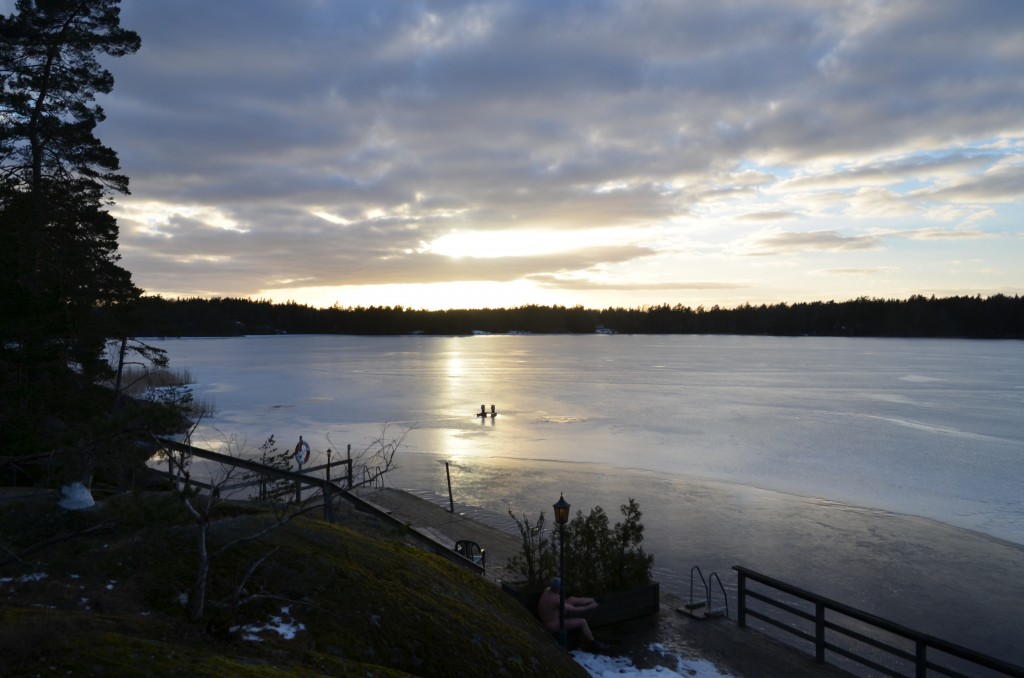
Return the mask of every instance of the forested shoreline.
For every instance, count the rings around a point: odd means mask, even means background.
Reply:
[[[478,333],[593,333],[598,331],[634,334],[733,334],[795,336],[842,336],[1024,339],[1024,297],[996,295],[985,298],[962,296],[940,298],[916,296],[903,300],[860,297],[854,300],[742,306],[732,308],[659,305],[636,308],[587,309],[581,306],[527,306],[497,309],[416,310],[400,307],[344,307],[316,308],[292,302],[276,304],[269,301],[234,298],[181,298],[171,300],[156,296],[144,297],[138,302],[138,336],[235,336],[249,334],[324,334],[389,335],[412,334],[455,335]]]

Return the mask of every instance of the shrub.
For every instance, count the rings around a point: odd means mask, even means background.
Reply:
[[[650,583],[654,556],[644,552],[642,543],[644,528],[641,522],[642,513],[636,501],[630,498],[627,503],[619,507],[625,519],[610,527],[608,516],[600,506],[594,507],[588,516],[578,511],[575,518],[565,526],[565,585],[570,590],[582,592],[612,592],[630,590]],[[509,511],[518,526],[522,540],[520,553],[509,559],[506,568],[526,578],[528,587],[539,588],[558,573],[558,530],[553,529],[545,536],[543,511],[533,527],[524,515],[522,522]]]
[[[544,527],[545,517],[543,511],[539,515],[536,524],[532,526],[524,513],[522,522],[509,510],[509,515],[515,521],[520,533],[522,541],[520,553],[511,557],[508,561],[506,568],[525,577],[529,586],[534,588],[538,587],[556,572],[558,564],[556,551],[552,540],[545,534]]]
[[[291,496],[295,491],[295,482],[284,479],[272,477],[256,472],[247,472],[242,475],[243,482],[254,482],[257,486],[256,495],[250,494],[248,499],[258,501],[276,501]],[[255,460],[263,465],[286,471],[293,471],[292,462],[293,454],[289,450],[281,451],[277,448],[275,436],[271,435],[259,448],[259,455]]]

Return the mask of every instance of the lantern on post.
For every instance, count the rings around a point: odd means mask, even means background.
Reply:
[[[560,606],[559,611],[559,640],[564,649],[567,645],[565,626],[565,584],[564,561],[564,528],[569,519],[569,514],[571,506],[560,492],[560,498],[553,506],[555,520],[559,527],[559,541],[560,559],[559,574],[561,582],[559,589]]]

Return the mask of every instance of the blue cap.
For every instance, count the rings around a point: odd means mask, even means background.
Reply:
[[[551,589],[556,591],[561,589],[561,580],[559,577],[555,577],[550,580],[549,585]]]

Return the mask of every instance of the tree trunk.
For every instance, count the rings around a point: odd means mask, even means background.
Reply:
[[[122,337],[120,345],[119,356],[116,376],[116,380],[114,389],[115,393],[115,400],[114,407],[115,411],[119,408],[121,400],[121,390],[123,373],[127,344],[127,337]]]
[[[209,569],[209,556],[207,546],[208,523],[204,520],[198,526],[197,542],[198,562],[197,573],[195,583],[189,599],[190,613],[190,620],[196,623],[204,617],[206,593]]]

